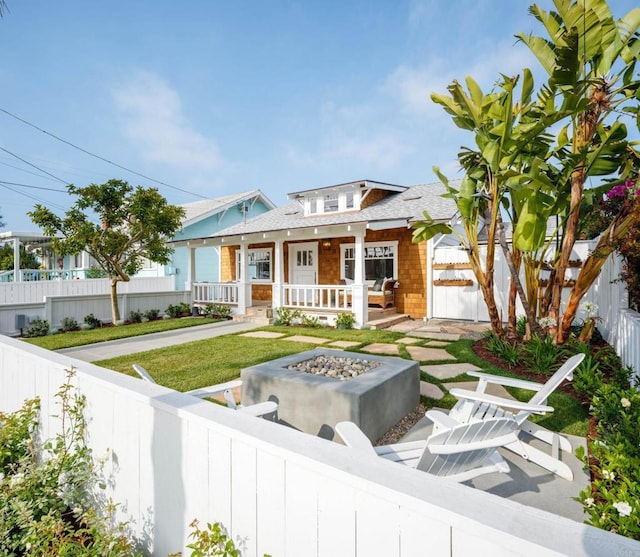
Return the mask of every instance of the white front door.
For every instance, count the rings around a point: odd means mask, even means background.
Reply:
[[[290,244],[289,263],[289,280],[290,284],[298,284],[313,285],[317,284],[317,266],[318,246],[317,242]],[[307,290],[298,294],[292,292],[293,302],[302,301],[311,302],[313,298],[313,290]]]

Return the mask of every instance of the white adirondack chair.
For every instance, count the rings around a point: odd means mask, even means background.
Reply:
[[[415,468],[422,471],[459,482],[466,481],[480,475],[495,472],[505,473],[509,471],[509,466],[495,449],[517,440],[517,425],[514,419],[509,417],[492,418],[472,423],[460,423],[441,412],[431,410],[425,415],[436,424],[433,433],[424,441],[407,442],[375,447],[354,422],[339,422],[334,428],[346,445],[366,455],[380,457]]]
[[[545,384],[475,372],[467,372],[467,375],[479,378],[479,383],[475,391],[454,388],[449,391],[459,400],[449,413],[450,417],[459,422],[483,421],[488,418],[508,416],[514,418],[518,425],[518,440],[504,447],[569,481],[573,480],[573,473],[569,467],[559,459],[559,449],[571,454],[572,448],[567,438],[540,426],[527,419],[533,414],[542,414],[553,412],[553,408],[546,404],[548,398],[565,379],[571,380],[573,372],[583,359],[585,354],[577,354],[568,359]],[[490,395],[484,391],[489,383],[537,391],[527,403]],[[550,453],[545,452],[521,440],[520,432],[524,432],[550,445]]]
[[[247,406],[237,405],[233,397],[232,389],[243,385],[240,379],[231,381],[185,392],[184,394],[191,395],[200,398],[209,398],[216,395],[224,395],[227,406],[232,409],[258,417],[270,415],[274,415],[278,408],[278,403],[274,401],[267,401]],[[132,367],[143,380],[156,384],[155,380],[151,376],[148,371],[138,364],[133,364]]]

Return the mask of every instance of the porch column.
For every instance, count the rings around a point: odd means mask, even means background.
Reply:
[[[86,278],[87,276],[86,272],[90,267],[90,263],[89,265],[90,258],[88,252],[83,250],[81,253],[81,265],[83,272],[82,278]]]
[[[426,257],[426,281],[425,290],[426,294],[425,299],[426,306],[425,311],[425,319],[429,320],[433,318],[433,292],[434,294],[433,280],[434,244],[432,238],[425,243]]]
[[[360,328],[366,323],[368,316],[368,310],[367,287],[365,283],[364,254],[364,239],[365,231],[361,230],[354,236],[355,242],[354,256],[355,260],[354,277],[352,304],[352,310],[355,316],[356,322],[356,327]]]
[[[274,245],[274,259],[273,263],[274,267],[274,275],[272,289],[272,304],[273,308],[277,308],[283,305],[282,287],[284,280],[284,268],[283,245],[283,240],[275,240]]]
[[[195,249],[187,245],[187,276],[185,282],[185,291],[191,291],[193,283],[196,281],[196,256]]]
[[[249,281],[248,259],[247,244],[245,243],[241,243],[240,248],[240,274],[238,288],[238,313],[242,315],[246,314],[247,308],[252,306],[252,298],[251,285]]]
[[[15,237],[14,240],[14,269],[13,282],[19,282],[20,264],[20,252],[19,247],[20,245],[19,238]]]

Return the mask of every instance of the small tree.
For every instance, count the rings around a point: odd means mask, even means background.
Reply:
[[[13,270],[14,266],[14,247],[9,243],[0,247],[0,270]],[[41,265],[34,253],[26,250],[24,246],[20,246],[20,269],[36,269]]]
[[[113,179],[101,185],[94,184],[79,188],[72,185],[67,186],[69,194],[77,196],[76,204],[61,218],[39,203],[28,216],[49,236],[62,236],[53,240],[52,245],[55,251],[62,255],[74,255],[86,250],[94,259],[110,280],[111,286],[112,318],[115,325],[120,321],[117,294],[117,282],[130,280],[130,276],[140,270],[145,259],[162,264],[168,263],[173,250],[164,242],[179,229],[184,212],[182,208],[168,204],[165,198],[154,188],[132,187],[125,181]],[[98,217],[99,224],[90,220],[93,215]],[[89,215],[87,209],[94,214]]]

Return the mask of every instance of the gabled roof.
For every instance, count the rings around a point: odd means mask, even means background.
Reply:
[[[272,210],[276,206],[258,189],[238,193],[210,199],[206,199],[180,205],[185,211],[185,216],[182,225],[184,227],[189,226],[212,215],[222,212],[244,201],[249,201],[253,202],[259,199]]]
[[[211,235],[211,239],[230,236],[336,225],[362,223],[367,224],[370,228],[381,227],[386,223],[394,227],[407,226],[414,221],[422,218],[425,209],[434,220],[449,220],[456,211],[456,206],[452,199],[441,197],[446,191],[444,185],[438,182],[408,187],[398,193],[393,193],[362,210],[304,217],[304,209],[298,201],[294,201],[282,207],[276,208],[246,221],[229,227]]]
[[[337,190],[343,190],[351,188],[378,189],[395,192],[405,191],[409,186],[404,186],[369,180],[360,180],[358,181],[350,182],[329,186],[304,190],[287,194],[290,199],[294,199],[306,196],[306,195]]]

